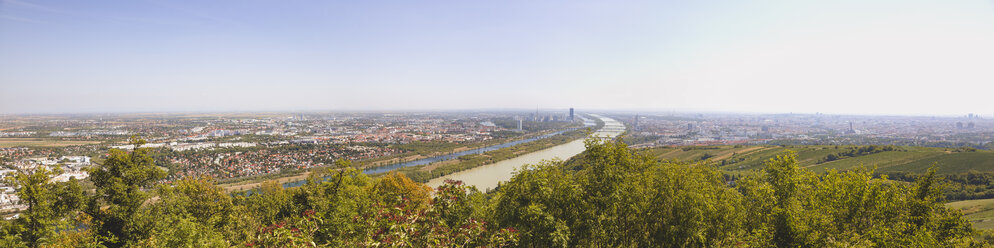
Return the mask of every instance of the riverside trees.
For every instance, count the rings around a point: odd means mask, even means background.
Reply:
[[[132,152],[113,151],[109,160],[92,172],[97,189],[84,211],[75,211],[71,204],[59,209],[67,213],[37,215],[86,228],[34,232],[26,231],[32,217],[3,223],[4,242],[12,245],[186,247],[312,247],[316,246],[467,247],[487,246],[556,247],[749,247],[902,246],[934,247],[970,245],[972,230],[958,212],[944,208],[934,174],[927,174],[911,184],[873,177],[872,171],[862,170],[816,174],[798,167],[793,154],[787,153],[766,162],[764,169],[730,182],[716,167],[703,163],[661,162],[632,150],[622,143],[587,140],[587,152],[569,161],[552,161],[526,167],[492,193],[484,193],[455,181],[431,190],[397,173],[374,179],[340,161],[341,168],[311,178],[303,187],[285,188],[271,182],[250,194],[227,194],[209,178],[189,178],[153,188],[151,184],[159,175],[140,149]],[[41,180],[24,180],[24,185],[55,185]],[[35,216],[37,206],[25,211],[26,216]],[[73,197],[51,198],[74,202]],[[24,190],[27,199],[35,191]],[[52,190],[65,186],[44,186]]]

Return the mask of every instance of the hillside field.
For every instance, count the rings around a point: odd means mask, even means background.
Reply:
[[[916,147],[896,147],[898,151],[885,151],[853,157],[846,157],[826,162],[825,158],[831,154],[845,153],[852,150],[852,146],[716,146],[670,147],[643,149],[642,152],[661,160],[672,160],[690,162],[709,161],[730,174],[737,174],[762,169],[763,162],[788,151],[795,151],[800,166],[816,172],[823,172],[831,169],[840,170],[856,169],[861,167],[870,169],[876,166],[879,173],[897,172],[924,173],[933,163],[937,165],[937,173],[949,175],[972,172],[994,173],[994,152],[983,150],[967,152],[946,148]],[[965,217],[977,229],[994,229],[994,199],[977,199],[948,202],[947,207],[961,210]],[[980,185],[981,188],[989,188],[991,185]],[[955,188],[958,184],[947,186]]]
[[[951,202],[946,204],[947,207],[961,210],[965,218],[971,222],[974,228],[983,229],[994,229],[994,199],[981,199],[977,200],[970,200]]]
[[[923,173],[935,162],[938,166],[936,171],[940,174],[951,174],[968,172],[972,170],[982,172],[994,172],[994,152],[982,150],[970,152],[962,152],[947,148],[915,147],[897,147],[898,151],[886,151],[860,156],[850,157],[819,163],[831,154],[839,154],[850,150],[853,146],[717,146],[671,147],[649,148],[642,151],[660,160],[695,161],[707,160],[716,164],[720,169],[733,173],[761,169],[763,162],[788,151],[796,152],[800,166],[816,172],[823,172],[831,169],[846,170],[863,167],[868,168],[877,167],[877,172],[902,172]]]

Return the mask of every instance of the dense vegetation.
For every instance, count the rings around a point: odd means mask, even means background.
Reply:
[[[848,158],[863,156],[882,152],[893,151],[900,151],[900,149],[895,146],[890,145],[886,146],[869,145],[867,146],[854,146],[845,151],[836,153],[829,154],[818,162],[819,164],[838,160]]]
[[[705,163],[659,162],[655,157],[630,150],[625,144],[587,140],[587,151],[569,162],[555,161],[528,166],[492,193],[483,193],[454,181],[433,190],[395,173],[373,179],[352,168],[347,161],[336,161],[337,168],[312,177],[305,186],[287,189],[271,182],[251,194],[227,194],[209,178],[187,178],[169,184],[153,186],[152,181],[163,176],[144,148],[129,153],[114,150],[109,159],[91,171],[96,192],[85,192],[76,187],[77,182],[48,183],[46,169],[13,177],[22,198],[35,202],[15,220],[2,222],[0,246],[7,247],[310,247],[317,246],[346,247],[390,246],[403,247],[475,247],[479,246],[564,247],[821,247],[830,246],[935,247],[976,245],[970,225],[958,212],[943,207],[934,169],[910,183],[874,179],[872,171],[856,170],[818,174],[799,168],[795,153],[785,153],[766,161],[761,170],[730,183],[718,168]]]
[[[946,174],[942,175],[940,181],[943,185],[945,199],[951,201],[981,199],[989,199],[994,198],[994,172],[987,172],[971,171],[964,173]],[[922,173],[900,172],[881,173],[892,180],[905,181],[910,182],[922,176]]]

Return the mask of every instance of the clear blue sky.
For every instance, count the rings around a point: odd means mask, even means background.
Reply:
[[[170,1],[88,1],[0,0],[0,113],[56,113],[152,111],[373,110],[507,108],[608,108],[708,111],[852,113],[867,114],[959,115],[971,112],[994,116],[994,8],[991,1],[416,1],[260,1],[252,0]]]

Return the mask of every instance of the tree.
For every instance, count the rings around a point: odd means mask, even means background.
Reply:
[[[933,164],[929,169],[926,174],[918,178],[915,182],[908,197],[908,201],[910,209],[910,227],[905,233],[913,236],[922,243],[938,245],[946,245],[973,231],[970,223],[964,220],[960,212],[948,209],[941,203],[942,191],[939,187],[935,173],[937,164]]]
[[[969,224],[957,211],[952,211],[943,206],[940,191],[934,187],[935,178],[933,173],[923,176],[913,185],[873,177],[873,170],[859,169],[841,172],[832,170],[823,174],[815,174],[798,167],[794,152],[789,152],[768,161],[762,174],[754,175],[737,181],[738,189],[745,197],[746,218],[745,225],[746,231],[751,234],[747,241],[755,246],[800,247],[865,247],[872,246],[895,247],[943,247],[956,246],[968,238],[971,232]]]
[[[797,207],[799,207],[799,203],[795,196],[801,183],[801,172],[798,167],[795,153],[790,152],[786,154],[778,156],[766,162],[765,170],[767,182],[772,186],[775,203],[775,207],[771,210],[774,234],[772,243],[778,247],[795,247],[799,245],[797,239],[800,233],[798,229],[802,228],[798,223]]]
[[[201,177],[186,177],[173,183],[159,185],[157,192],[158,200],[153,204],[150,211],[156,218],[154,230],[148,239],[142,241],[141,246],[186,247],[228,247],[224,234],[230,231],[238,233],[232,229],[242,227],[235,227],[234,206],[230,195],[221,188],[215,185],[213,179],[207,176]]]
[[[91,180],[96,188],[96,195],[89,203],[85,213],[93,217],[96,233],[103,242],[109,247],[121,247],[127,245],[134,245],[136,241],[148,238],[155,220],[142,215],[142,206],[149,198],[149,194],[143,191],[157,181],[165,177],[165,172],[156,166],[147,148],[140,148],[146,141],[133,137],[130,143],[136,146],[132,152],[127,152],[115,149],[110,150],[108,159],[98,166],[90,170]]]
[[[413,209],[420,210],[427,208],[431,200],[430,196],[431,192],[431,188],[419,183],[415,182],[401,174],[394,172],[381,177],[377,182],[371,194],[384,204],[390,206],[398,205],[404,202],[407,204],[412,204]]]
[[[721,173],[705,164],[659,163],[647,156],[631,150],[623,143],[588,140],[586,152],[570,162],[548,161],[521,169],[509,182],[502,184],[494,197],[496,201],[495,215],[501,227],[513,228],[520,231],[520,245],[528,247],[661,247],[672,246],[711,247],[731,245],[730,240],[741,234],[742,211],[737,206],[741,205],[741,194],[727,186]]]
[[[8,183],[17,187],[17,194],[27,207],[12,224],[9,228],[14,229],[9,232],[19,237],[28,247],[38,247],[48,242],[54,235],[57,228],[69,228],[71,214],[79,209],[84,197],[78,183],[74,178],[67,182],[55,183],[50,182],[53,175],[61,174],[62,170],[57,168],[50,172],[46,166],[38,166],[32,171],[21,171],[12,177],[8,179]]]
[[[160,185],[157,191],[159,201],[153,205],[155,213],[160,216],[169,215],[176,215],[190,217],[199,224],[214,228],[222,228],[228,226],[231,222],[233,205],[231,196],[220,187],[216,186],[213,178],[206,176],[200,177],[186,177],[170,184]]]
[[[447,179],[444,184],[439,186],[436,191],[431,203],[433,208],[439,213],[439,216],[447,228],[457,228],[461,225],[470,220],[474,220],[493,223],[493,220],[486,196],[474,187],[465,185],[462,181],[455,181]]]

